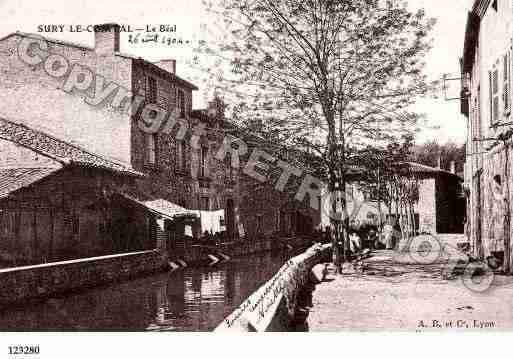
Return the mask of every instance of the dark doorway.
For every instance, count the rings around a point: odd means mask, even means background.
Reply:
[[[234,202],[232,198],[228,198],[226,201],[226,207],[225,216],[226,228],[228,237],[231,241],[235,236],[235,217]]]

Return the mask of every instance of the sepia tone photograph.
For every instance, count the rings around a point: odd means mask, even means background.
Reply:
[[[273,0],[81,1],[47,0],[43,2],[0,0],[0,332],[212,332],[220,334],[258,332],[331,332],[486,333],[513,330],[513,224],[511,219],[513,195],[513,2],[506,0]],[[11,358],[41,354],[36,341],[1,347]]]

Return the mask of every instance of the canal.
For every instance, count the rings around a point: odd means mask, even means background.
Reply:
[[[162,273],[104,287],[98,287],[40,301],[0,309],[0,331],[14,330],[97,331],[101,330],[122,331],[211,331],[255,290],[274,275],[281,266],[293,253],[281,254],[262,253],[234,260],[213,268],[190,268],[170,273]]]

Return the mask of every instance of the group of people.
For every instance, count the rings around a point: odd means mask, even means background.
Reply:
[[[394,249],[399,239],[396,234],[398,233],[391,220],[384,224],[380,232],[379,225],[373,220],[364,220],[354,219],[350,221],[348,232],[349,242],[349,249],[352,254],[356,254],[366,249],[373,250],[390,249]],[[333,239],[333,234],[330,226],[325,228],[324,238],[324,242],[331,242]]]
[[[369,220],[361,222],[357,219],[350,221],[350,226],[348,231],[349,239],[349,248],[352,253],[356,253],[365,249],[375,250],[376,249],[385,249],[386,247],[380,239],[379,231],[378,227],[374,222]]]

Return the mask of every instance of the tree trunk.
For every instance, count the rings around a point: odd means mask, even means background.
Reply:
[[[341,222],[342,228],[341,234],[342,236],[342,245],[343,249],[342,254],[342,263],[347,262],[347,254],[349,250],[349,240],[348,236],[349,220],[349,215],[347,209],[347,201],[345,187],[346,189],[346,180],[345,175],[346,174],[342,173],[341,180],[341,185],[342,189],[341,194],[341,204],[343,212],[343,217]]]
[[[332,242],[332,261],[338,272],[340,269],[340,251],[339,244],[340,238],[339,221],[337,217],[338,209],[337,203],[339,199],[337,191],[335,190],[336,186],[336,177],[331,177],[329,185],[330,190],[331,210],[330,222],[332,230],[333,235]]]
[[[413,205],[411,202],[409,205],[411,219],[412,221],[412,235],[414,236],[416,235],[417,227],[416,229],[415,215]]]
[[[340,182],[337,173],[338,166],[337,165],[336,144],[334,140],[334,137],[331,133],[328,137],[329,175],[328,189],[331,202],[331,209],[330,222],[333,230],[332,247],[332,262],[335,267],[337,272],[340,272],[341,263],[339,243],[340,241],[340,227],[339,223],[340,221],[338,204],[340,200],[340,193],[339,188]]]

